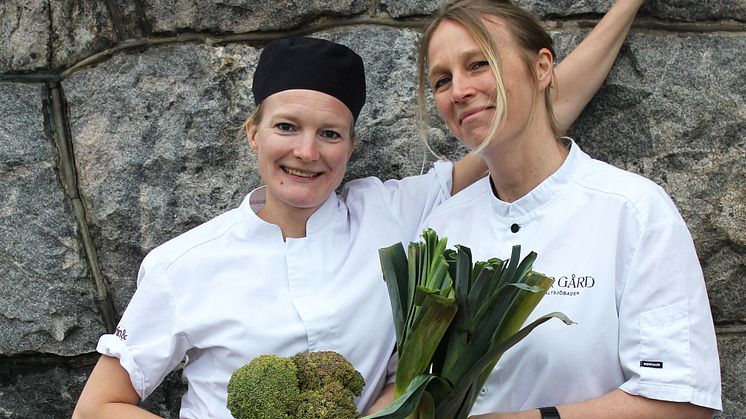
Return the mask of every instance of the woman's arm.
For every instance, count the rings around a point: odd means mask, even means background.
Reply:
[[[562,419],[582,419],[586,418],[603,419],[635,419],[639,418],[654,419],[667,419],[671,418],[684,419],[708,419],[712,417],[713,410],[688,403],[670,402],[650,399],[639,396],[631,395],[621,390],[616,390],[608,394],[587,401],[559,406],[558,410]],[[514,413],[494,413],[482,415],[471,416],[472,419],[541,419],[541,415],[537,409]]]
[[[373,414],[380,410],[389,406],[394,400],[394,383],[385,386],[381,392],[378,398],[375,402],[365,413],[367,415]]]
[[[454,163],[452,178],[452,184],[451,195],[453,195],[464,189],[483,177],[487,176],[488,172],[486,164],[480,155],[474,152],[470,152]]]
[[[555,99],[553,103],[553,107],[560,134],[564,134],[581,113],[583,109],[600,87],[608,74],[628,33],[637,12],[645,0],[616,0],[612,7],[590,33],[557,67],[555,71]]]
[[[138,407],[139,397],[131,383],[128,372],[121,366],[117,358],[106,356],[101,356],[84,388],[73,413],[72,419],[101,418],[157,418],[159,417]]]
[[[617,0],[612,7],[586,38],[558,65],[555,71],[555,92],[553,106],[554,113],[558,123],[559,133],[564,134],[574,122],[606,78],[617,56],[637,12],[644,0]],[[473,153],[469,153],[454,164],[451,194],[455,194],[487,175],[487,168],[481,157]]]

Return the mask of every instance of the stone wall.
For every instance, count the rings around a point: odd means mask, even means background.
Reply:
[[[68,418],[95,359],[96,338],[113,328],[133,291],[139,262],[152,247],[232,207],[259,182],[253,154],[235,129],[252,108],[251,75],[265,41],[290,34],[310,34],[348,44],[362,55],[367,65],[369,99],[358,123],[359,140],[346,178],[376,175],[386,179],[419,173],[425,153],[414,130],[414,67],[419,26],[437,4],[430,0],[221,0],[7,0],[0,2],[0,326],[0,418]],[[591,155],[653,179],[670,193],[691,229],[704,270],[717,331],[723,372],[724,418],[746,418],[746,82],[746,0],[649,0],[642,10],[607,81],[570,133]],[[579,42],[613,0],[520,0],[546,20],[563,55]],[[176,417],[182,384],[176,373],[145,404],[164,417]],[[438,125],[432,131],[436,150],[453,158],[464,152]]]

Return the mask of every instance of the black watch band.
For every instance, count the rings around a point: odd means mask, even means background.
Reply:
[[[542,419],[561,419],[560,415],[556,407],[552,406],[548,406],[550,407],[542,407],[537,409],[541,412]]]

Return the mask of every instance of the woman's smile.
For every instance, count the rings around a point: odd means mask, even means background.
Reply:
[[[295,169],[284,166],[282,166],[282,168],[287,174],[303,178],[313,178],[318,176],[322,174],[318,172],[312,172]]]
[[[475,107],[461,113],[458,118],[460,125],[464,125],[477,120],[481,117],[486,116],[492,118],[494,114],[490,110],[494,110],[494,106],[482,106],[478,107]]]

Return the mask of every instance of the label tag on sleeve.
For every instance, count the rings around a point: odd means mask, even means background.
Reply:
[[[663,362],[661,361],[640,361],[640,367],[653,368],[662,369],[663,367]]]

